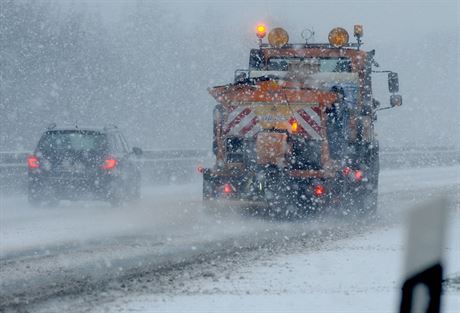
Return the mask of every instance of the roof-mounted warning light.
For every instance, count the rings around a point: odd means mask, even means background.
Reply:
[[[344,45],[348,44],[349,40],[349,35],[347,31],[343,28],[339,27],[336,27],[330,31],[328,38],[331,45],[337,48],[343,47]]]
[[[256,28],[256,34],[259,39],[261,39],[265,37],[266,33],[266,26],[263,24],[258,24]]]
[[[283,28],[279,27],[278,27],[271,30],[268,35],[268,40],[271,46],[275,48],[280,48],[287,44],[289,40],[289,36],[287,32]]]
[[[256,34],[258,38],[258,43],[260,47],[262,44],[262,39],[265,37],[267,29],[265,25],[263,24],[258,24],[256,27]]]
[[[361,38],[363,35],[363,26],[361,25],[354,25],[354,36],[358,38]]]

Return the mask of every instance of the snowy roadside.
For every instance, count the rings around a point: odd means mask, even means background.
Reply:
[[[249,291],[250,296],[274,298],[279,295],[279,302],[296,302],[288,299],[301,293],[316,295],[312,303],[323,297],[326,304],[331,298],[327,286],[320,288],[323,273],[315,267],[302,266],[300,261],[311,258],[321,264],[328,264],[323,260],[350,259],[349,266],[360,263],[352,258],[360,256],[340,248],[344,244],[370,236],[368,247],[380,246],[379,236],[385,238],[390,235],[378,235],[384,226],[389,232],[400,223],[400,216],[408,207],[436,193],[448,190],[458,194],[460,166],[438,168],[412,169],[381,172],[381,196],[379,200],[379,221],[358,223],[352,219],[333,217],[321,221],[309,220],[298,223],[274,222],[231,214],[215,216],[205,213],[199,202],[200,189],[198,184],[151,189],[139,206],[124,210],[114,211],[105,204],[72,203],[59,208],[51,208],[38,211],[21,205],[25,199],[13,199],[3,202],[1,218],[2,226],[0,232],[4,253],[0,265],[0,275],[4,296],[22,295],[18,303],[28,303],[38,296],[45,301],[32,308],[33,312],[52,312],[98,310],[106,305],[109,312],[141,303],[136,297],[147,297],[146,303],[167,300],[164,306],[152,307],[153,311],[172,311],[168,308],[188,307],[186,301],[197,301],[198,312],[213,306],[213,302],[236,302],[231,298],[244,295]],[[292,257],[292,271],[305,273],[310,289],[301,288],[301,284],[284,288],[277,280],[265,281],[259,276],[276,277],[276,273],[260,274],[266,266],[281,270]],[[170,270],[186,276],[190,273],[185,269],[188,265],[194,274],[178,283],[168,270],[157,267],[167,262],[174,263]],[[357,295],[371,296],[371,292],[365,294],[356,286],[348,291],[358,297],[350,302],[361,301]],[[329,266],[330,280],[337,279],[342,269]],[[275,287],[252,289],[243,287],[246,280],[251,284],[254,280],[258,285]],[[210,280],[227,281],[228,286],[207,287]],[[317,287],[326,294],[311,292]],[[336,255],[320,254],[336,250]],[[349,275],[350,281],[362,278]],[[392,250],[401,249],[399,241]],[[336,290],[337,299],[345,297]],[[394,287],[383,282],[387,289]],[[241,302],[242,308],[251,307]],[[389,252],[390,257],[399,260]],[[59,309],[62,304],[67,309]],[[229,291],[230,285],[235,288]]]
[[[223,273],[188,282],[175,292],[153,295],[136,295],[94,308],[91,312],[218,312],[398,312],[399,294],[404,246],[404,229],[399,226],[373,232],[349,239],[327,243],[316,251],[299,251],[295,254],[272,257],[230,273]],[[447,278],[460,277],[460,213],[452,214],[448,244],[445,249]],[[460,304],[460,284],[446,286],[443,308],[443,312],[459,312]]]

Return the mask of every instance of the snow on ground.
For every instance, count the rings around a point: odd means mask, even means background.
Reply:
[[[155,233],[162,236],[185,234],[186,230],[195,231],[197,226],[212,227],[216,220],[204,214],[201,204],[201,185],[198,181],[191,184],[183,185],[161,186],[144,188],[143,200],[138,203],[122,208],[115,209],[103,202],[63,202],[56,208],[32,208],[28,206],[25,197],[11,197],[0,195],[0,257],[29,249],[41,250],[46,249],[51,245],[62,244],[80,244],[93,239],[101,239],[144,232]],[[458,185],[460,180],[460,166],[450,167],[403,169],[382,171],[380,177],[380,194],[398,193],[403,194],[413,190],[436,188],[446,186]],[[241,221],[235,221],[240,228]],[[243,223],[245,228],[249,226]]]
[[[380,172],[380,176],[379,193],[403,193],[409,191],[434,188],[438,187],[457,186],[457,189],[460,183],[460,166],[450,166],[448,167],[418,168],[400,169],[384,170]]]
[[[404,229],[400,226],[377,231],[354,238],[329,243],[317,250],[301,252],[290,255],[283,255],[260,261],[248,267],[242,268],[226,277],[203,278],[199,281],[194,281],[183,287],[187,292],[174,294],[140,295],[119,299],[118,301],[95,308],[92,312],[253,312],[397,312],[400,299],[401,274],[404,250]],[[460,213],[452,214],[449,239],[446,248],[447,277],[460,275]],[[445,312],[460,312],[460,293],[458,289],[447,288],[443,307]]]
[[[263,260],[248,264],[243,262],[234,268],[236,272],[185,281],[180,293],[147,289],[143,294],[141,286],[103,304],[97,291],[92,293],[96,303],[84,305],[84,312],[172,312],[279,311],[363,311],[386,312],[393,311],[397,303],[397,289],[403,250],[402,243],[401,214],[410,206],[442,191],[448,191],[460,198],[460,166],[451,167],[387,170],[381,172],[379,213],[388,229],[363,230],[360,238],[348,229],[344,229],[347,238],[323,243],[314,250],[315,238],[307,239],[305,251],[290,252],[285,255],[267,254]],[[267,230],[274,234],[294,234],[338,227],[340,219],[324,224],[307,221],[300,223],[272,223],[266,220],[229,214],[225,216],[211,216],[201,206],[201,187],[199,183],[178,186],[149,187],[144,190],[143,200],[136,204],[115,210],[103,202],[64,202],[57,207],[36,209],[28,206],[24,197],[0,197],[0,260],[5,266],[0,273],[9,287],[34,278],[35,286],[40,287],[40,275],[55,275],[45,284],[66,284],[66,281],[51,281],[73,273],[75,279],[91,274],[96,270],[87,267],[97,265],[101,276],[112,273],[100,264],[110,264],[114,260],[137,271],[143,270],[136,262],[178,247],[190,251],[207,243],[219,244],[225,240],[236,241],[228,247],[238,245],[238,240],[252,238],[254,243],[263,242]],[[449,251],[450,259],[448,273],[460,277],[458,239],[450,242]],[[458,303],[459,288],[447,297],[447,306],[454,309]],[[37,253],[47,253],[51,249],[51,257],[29,258]],[[52,302],[40,305],[42,312],[49,312]],[[460,225],[457,214],[454,229],[458,231]],[[261,258],[265,254],[255,251]],[[347,228],[354,227],[349,221]],[[62,271],[53,271],[58,266]],[[452,238],[460,238],[458,233]]]
[[[138,234],[143,231],[152,231],[166,234],[168,228],[174,228],[174,225],[189,222],[193,212],[201,207],[199,185],[195,184],[177,186],[160,186],[144,188],[142,201],[119,208],[112,208],[108,203],[81,201],[77,202],[61,201],[60,206],[48,208],[35,208],[28,206],[26,197],[5,197],[0,200],[0,257],[16,252],[29,249],[41,250],[55,244],[84,243],[89,240],[133,234]]]

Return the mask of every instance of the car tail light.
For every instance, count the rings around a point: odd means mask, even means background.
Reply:
[[[110,170],[114,169],[117,165],[117,161],[116,159],[112,157],[109,157],[104,160],[104,164],[102,165],[102,169],[106,170]]]
[[[196,169],[198,173],[203,174],[205,170],[205,168],[203,166],[199,165]]]
[[[323,196],[325,193],[325,189],[323,185],[316,185],[314,188],[314,195],[318,197]]]
[[[29,156],[27,160],[29,170],[30,169],[37,169],[41,166],[40,165],[38,157],[32,155],[30,156]]]

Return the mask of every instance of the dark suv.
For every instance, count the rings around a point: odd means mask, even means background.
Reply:
[[[62,199],[75,200],[83,199],[106,200],[113,205],[118,205],[127,200],[140,198],[140,172],[134,158],[143,153],[139,147],[130,149],[124,137],[116,127],[97,129],[75,127],[71,128],[63,128],[49,127],[41,137],[33,155],[28,157],[28,200],[33,205],[39,205],[43,202],[55,203]]]

